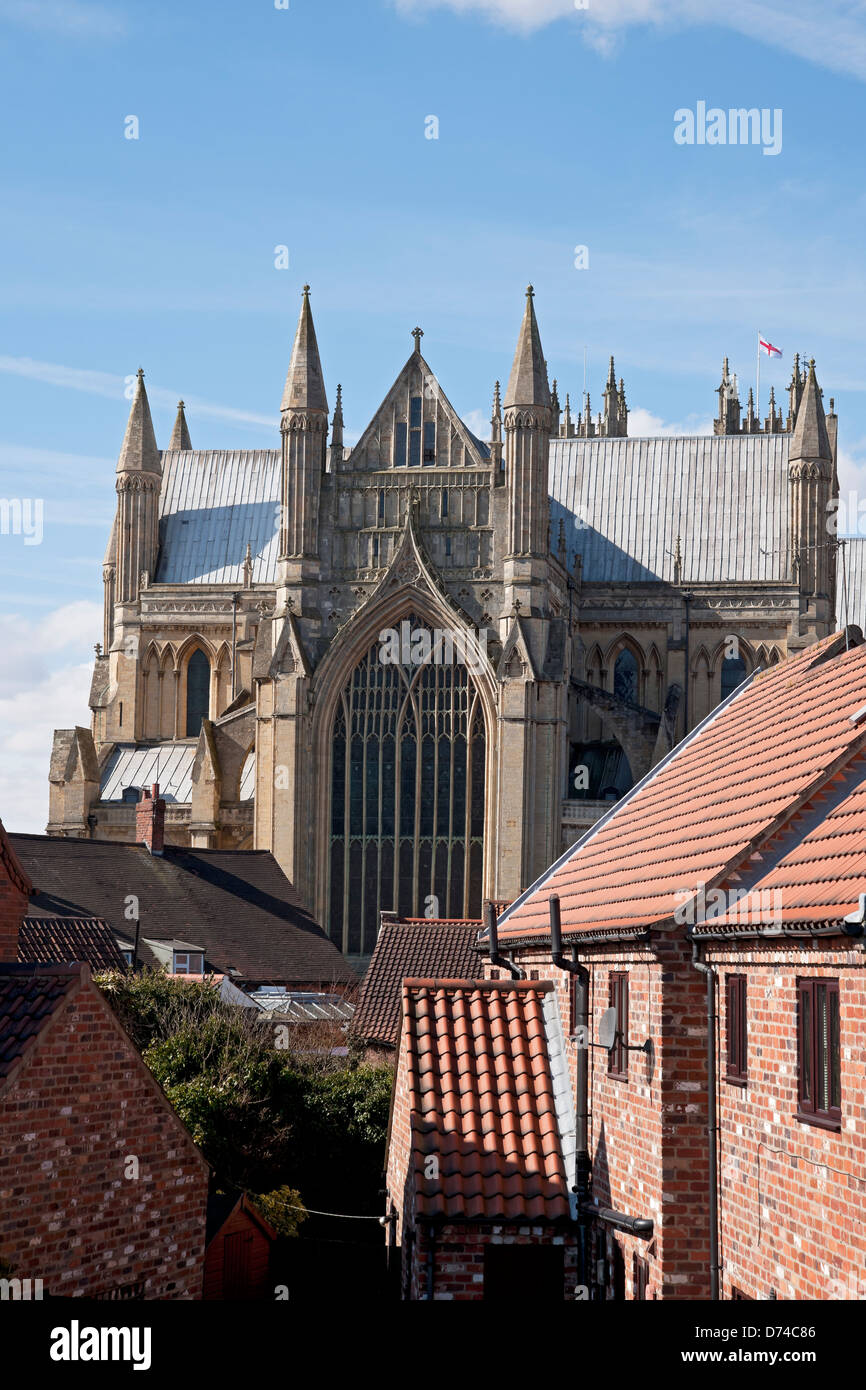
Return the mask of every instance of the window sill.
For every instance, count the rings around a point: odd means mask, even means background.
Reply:
[[[743,1090],[747,1089],[748,1085],[748,1078],[726,1074],[724,1077],[725,1082],[728,1084]]]
[[[842,1126],[841,1119],[832,1118],[828,1116],[824,1116],[800,1112],[798,1111],[795,1115],[796,1120],[801,1123],[807,1124],[827,1130],[835,1132],[841,1132]]]

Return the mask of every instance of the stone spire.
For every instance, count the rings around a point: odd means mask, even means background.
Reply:
[[[743,428],[743,432],[749,434],[760,432],[760,424],[755,413],[755,406],[753,389],[750,387],[747,403],[746,413]]]
[[[192,450],[192,445],[184,411],[184,400],[178,402],[177,414],[169,445],[169,450]]]
[[[159,451],[157,447],[149,404],[144,384],[144,371],[139,368],[128,422],[117,465],[117,473],[148,473],[160,479],[162,470]]]
[[[116,603],[123,605],[136,603],[146,575],[151,579],[155,571],[158,551],[158,521],[159,499],[162,477],[161,463],[145,388],[143,370],[139,368],[132,405],[116,470],[117,509],[115,524],[116,548],[116,570],[111,580]]]
[[[338,383],[335,409],[332,422],[331,448],[343,450],[344,442],[343,434],[344,424],[342,405],[342,386]]]
[[[566,402],[560,431],[562,438],[572,438],[575,434],[575,430],[571,413],[570,400],[570,396],[567,392],[566,397]]]
[[[765,420],[765,432],[770,434],[780,432],[782,428],[782,421],[781,410],[777,413],[775,400],[774,387],[771,386],[769,395],[768,410],[768,414]]]
[[[281,405],[281,412],[293,410],[309,410],[322,411],[327,415],[328,407],[320,358],[310,304],[310,285],[304,285],[302,305]]]
[[[737,434],[741,432],[741,406],[738,395],[738,387],[736,375],[730,373],[727,355],[723,360],[722,379],[718,389],[719,407],[719,415],[714,421],[714,434],[719,435]]]
[[[539,557],[546,563],[549,553],[548,457],[551,426],[551,400],[544,357],[533,302],[532,286],[527,289],[525,310],[505,401],[505,430],[506,486],[508,490],[508,533],[506,555],[510,557]],[[516,591],[513,596],[524,602],[523,594]]]
[[[622,389],[622,382],[619,391],[617,388],[613,355],[609,360],[609,373],[604,393],[604,414],[599,433],[608,437],[617,437],[624,436],[627,431],[626,421],[628,416],[624,413],[624,393]]]
[[[561,408],[558,395],[557,380],[554,378],[552,385],[551,396],[551,432],[553,436],[558,435],[561,412]]]
[[[787,428],[789,432],[794,429],[800,402],[806,382],[805,368],[801,373],[800,366],[800,358],[799,353],[795,353],[793,362],[792,377],[788,387],[789,397],[789,410],[787,420]]]
[[[497,484],[502,481],[500,475],[503,450],[502,427],[502,417],[500,393],[500,383],[497,379],[494,387],[493,410],[491,420],[491,458],[494,470],[494,479]]]
[[[825,414],[815,371],[815,360],[811,359],[808,374],[798,407],[789,453],[791,459],[825,460],[832,462],[833,456],[827,429]]]
[[[835,587],[835,553],[828,524],[831,500],[835,489],[835,465],[813,358],[803,388],[789,449],[788,469],[790,484],[790,530],[792,546],[799,558],[798,573],[800,592],[809,599],[809,607],[801,616],[801,631],[809,631],[814,620],[816,634],[821,624],[831,620]]]
[[[550,408],[550,396],[546,368],[534,306],[534,290],[531,285],[527,288],[525,310],[504,402],[505,407],[534,405]]]

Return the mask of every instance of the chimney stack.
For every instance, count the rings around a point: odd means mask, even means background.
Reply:
[[[144,788],[136,810],[136,842],[145,845],[152,855],[161,855],[164,849],[165,801],[159,797],[159,785],[154,783],[151,789]]]

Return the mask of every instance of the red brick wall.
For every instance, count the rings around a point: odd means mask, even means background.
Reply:
[[[16,857],[0,822],[0,962],[16,963],[18,954],[18,939],[21,923],[26,913],[31,886]]]
[[[88,1296],[128,1284],[143,1282],[145,1299],[199,1298],[201,1294],[208,1175],[206,1166],[94,986],[88,981],[62,1004],[18,1072],[0,1094],[0,1255],[20,1278],[41,1278],[48,1294]],[[130,1155],[138,1160],[138,1177],[126,1177]]]
[[[707,1217],[708,1145],[706,1131],[705,986],[703,977],[691,967],[691,953],[681,934],[671,934],[643,943],[585,947],[579,957],[590,973],[591,1041],[597,1041],[599,1020],[609,1005],[610,972],[627,972],[629,985],[629,1042],[636,1046],[651,1038],[652,1055],[630,1052],[627,1082],[608,1075],[606,1052],[590,1049],[590,1151],[593,1169],[593,1199],[634,1216],[651,1218],[656,1226],[652,1242],[618,1232],[608,1238],[618,1244],[624,1260],[626,1298],[632,1298],[633,1255],[649,1262],[649,1298],[691,1299],[708,1297],[709,1227]],[[518,962],[528,972],[555,981],[574,1094],[576,1090],[577,1040],[570,1035],[572,977],[552,966],[548,953],[522,951]],[[608,1247],[607,1232],[597,1231],[599,1258]]]
[[[411,1257],[411,1299],[427,1299],[428,1262],[432,1247],[434,1260],[433,1277],[433,1301],[469,1301],[482,1299],[484,1294],[484,1249],[488,1244],[535,1245],[556,1245],[564,1247],[563,1300],[574,1300],[577,1280],[576,1232],[547,1227],[482,1226],[471,1225],[445,1226],[439,1230],[432,1246],[426,1225],[419,1229]]]
[[[716,945],[706,948],[719,973],[720,1053],[719,1077],[721,1246],[723,1265],[723,1297],[730,1298],[732,1285],[752,1298],[807,1299],[866,1299],[866,1228],[862,1218],[866,1184],[866,962],[858,946],[845,950],[839,940],[825,939],[803,944],[778,939],[727,950]],[[797,977],[825,976],[839,979],[842,1101],[842,1130],[836,1133],[797,1119]],[[724,1080],[727,1031],[724,980],[728,972],[747,975],[748,1086],[738,1087]]]

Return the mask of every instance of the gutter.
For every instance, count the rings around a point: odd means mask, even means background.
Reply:
[[[526,978],[524,970],[507,957],[501,954],[499,950],[497,917],[494,905],[490,900],[485,900],[483,907],[488,945],[489,964],[497,966],[501,966],[507,969],[514,980],[522,980]]]

